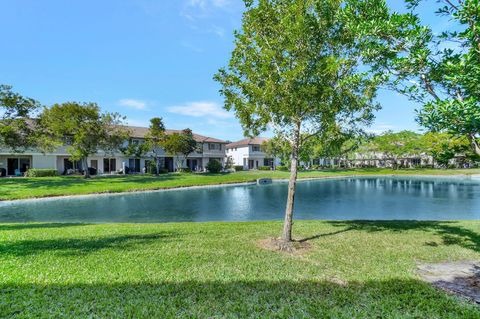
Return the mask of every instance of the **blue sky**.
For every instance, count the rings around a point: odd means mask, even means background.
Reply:
[[[156,116],[163,117],[168,128],[179,129],[188,127],[198,133],[225,139],[236,140],[244,137],[241,128],[234,116],[222,109],[222,97],[218,94],[219,85],[212,80],[213,74],[228,62],[230,52],[233,47],[233,30],[240,27],[243,5],[241,0],[93,0],[74,1],[56,0],[24,0],[20,1],[0,0],[0,28],[2,35],[2,43],[0,53],[0,83],[14,85],[14,90],[40,101],[45,105],[67,101],[97,102],[104,110],[118,112],[126,116],[130,125],[147,125],[150,118]],[[414,121],[416,105],[395,93],[382,91],[378,98],[384,108],[377,113],[377,119],[371,131],[411,129],[420,129]],[[432,5],[423,9],[425,22],[438,26],[442,25],[432,15]],[[394,9],[401,10],[401,0],[390,0],[390,4]]]

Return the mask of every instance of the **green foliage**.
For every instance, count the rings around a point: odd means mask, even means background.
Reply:
[[[101,113],[100,109],[96,103],[84,103],[68,102],[61,104],[56,104],[49,108],[45,108],[40,116],[39,123],[39,128],[42,134],[41,147],[46,151],[51,151],[55,148],[67,143],[67,150],[70,155],[72,160],[82,160],[84,163],[84,167],[87,167],[87,157],[101,150],[107,153],[117,151],[128,137],[128,131],[122,126],[123,122],[123,117],[116,113]],[[89,177],[88,170],[85,170],[85,177]]]
[[[39,177],[49,177],[56,176],[58,175],[58,171],[55,169],[43,169],[31,168],[27,171],[26,176],[26,177],[30,177],[34,178]]]
[[[419,124],[434,132],[444,132],[468,139],[474,152],[480,155],[480,146],[477,140],[480,132],[480,26],[480,1],[461,1],[439,0],[439,7],[436,14],[446,20],[435,24],[449,26],[442,32],[433,32],[429,26],[423,25],[415,9],[422,0],[406,0],[411,12],[405,14],[391,13],[382,0],[377,1],[358,1],[356,9],[351,11],[352,22],[351,27],[357,34],[362,35],[361,48],[366,60],[377,72],[385,74],[385,78],[390,87],[424,106],[418,113]]]
[[[268,171],[273,169],[269,166],[259,166],[258,169],[264,171]]]
[[[136,144],[132,142],[132,139],[130,139],[127,145],[128,146],[122,146],[118,149],[126,156],[129,157],[140,158],[144,157],[146,153],[150,150],[150,144],[141,142]]]
[[[0,85],[0,146],[11,148],[14,152],[22,151],[30,147],[35,146],[36,142],[35,133],[33,129],[33,122],[28,120],[30,116],[40,107],[40,103],[30,98],[23,97],[19,94],[12,91],[12,87],[7,85]]]
[[[198,146],[196,141],[191,130],[189,129],[185,129],[179,133],[176,132],[172,134],[166,136],[163,146],[165,150],[168,154],[175,155],[177,156],[177,169],[181,169],[185,163],[188,156],[189,155],[197,150]]]
[[[222,169],[222,165],[219,161],[215,160],[209,160],[209,161],[206,166],[206,169],[211,173],[219,173]]]
[[[242,126],[246,136],[257,136],[271,126],[277,137],[289,143],[291,164],[291,177],[289,187],[283,238],[291,242],[291,230],[298,161],[304,148],[308,148],[309,140],[331,130],[332,127],[340,126],[342,131],[354,132],[359,131],[373,120],[373,111],[379,109],[374,99],[379,81],[378,76],[370,76],[362,62],[357,46],[356,34],[348,27],[345,12],[349,7],[349,1],[326,0],[286,1],[282,0],[261,0],[257,1],[245,1],[247,9],[243,16],[241,29],[235,33],[235,45],[228,66],[219,70],[214,78],[222,84],[221,93],[225,99],[225,109],[234,111]]]
[[[425,153],[433,157],[434,161],[441,166],[446,168],[449,164],[449,161],[454,158],[456,154],[461,153],[467,153],[471,152],[469,141],[464,137],[456,137],[447,133],[435,133],[432,132],[425,134],[422,138],[423,149]]]
[[[243,165],[238,165],[234,166],[235,171],[243,171],[244,169]]]
[[[146,140],[145,147],[146,148],[145,153],[151,151],[151,156],[153,160],[155,167],[155,172],[159,172],[160,168],[158,167],[160,154],[162,152],[162,148],[165,142],[166,137],[165,132],[165,127],[162,118],[156,117],[151,119],[150,120],[150,124],[148,132],[145,137]]]
[[[277,167],[276,165],[276,170],[281,171],[287,171],[290,169],[286,166],[282,165],[278,165]]]

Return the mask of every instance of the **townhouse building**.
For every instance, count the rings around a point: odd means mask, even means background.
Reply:
[[[69,174],[86,169],[80,161],[72,161],[67,151],[68,145],[68,139],[65,145],[58,148],[55,151],[43,154],[40,150],[30,149],[20,153],[7,149],[0,148],[0,175],[3,171],[6,176],[18,176],[22,175],[30,168],[55,169],[62,175]],[[87,158],[88,167],[93,169],[99,174],[112,174],[124,172],[127,170],[131,173],[142,173],[153,159],[152,152],[144,154],[141,158],[137,158],[123,154],[120,150],[110,152],[100,151]],[[194,171],[199,172],[204,171],[207,164],[210,160],[216,160],[224,164],[226,156],[226,146],[227,142],[220,139],[209,137],[194,133],[193,135],[198,145],[197,151],[191,154],[187,157],[186,161],[182,161],[183,169],[187,167]],[[145,137],[148,132],[148,128],[144,127],[128,126],[127,129],[131,132],[130,141],[125,141],[125,146],[129,143],[133,143],[137,144],[145,142]],[[163,150],[159,150],[158,154],[160,158],[160,167],[169,171],[175,171],[177,164],[176,155],[168,154]],[[170,134],[182,131],[172,130],[166,130],[166,134]]]
[[[233,142],[226,145],[226,156],[231,158],[235,166],[243,166],[244,171],[245,170],[257,169],[262,166],[268,166],[273,169],[280,164],[280,160],[266,154],[262,148],[262,144],[268,141],[268,138],[258,137],[253,138],[248,138]]]

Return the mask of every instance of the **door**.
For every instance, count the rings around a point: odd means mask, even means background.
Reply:
[[[98,170],[98,160],[91,160],[91,167],[97,170]]]
[[[7,175],[15,176],[15,170],[19,168],[18,167],[19,162],[17,158],[8,158],[7,161]]]
[[[254,167],[254,161],[253,160],[249,160],[248,163],[249,163],[248,166],[249,169],[253,169]]]
[[[110,171],[110,162],[108,158],[104,158],[103,161],[104,167],[103,171],[105,172],[103,173],[109,173]]]
[[[110,159],[110,170],[111,172],[115,172],[116,170],[116,160],[117,159],[114,158]]]
[[[30,163],[30,159],[26,158],[21,158],[19,161],[19,168],[21,173],[23,173],[27,172],[31,165]]]

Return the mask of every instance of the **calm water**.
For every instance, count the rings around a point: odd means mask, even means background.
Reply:
[[[231,186],[119,195],[106,195],[76,198],[51,199],[38,201],[0,202],[0,222],[85,222],[89,223],[102,222],[156,222],[179,221],[242,221],[282,219],[286,199],[287,183],[274,183],[269,185]],[[357,178],[305,181],[299,182],[296,199],[295,218],[302,219],[314,219],[343,220],[348,219],[381,220],[395,219],[436,220],[480,219],[480,180],[440,178],[381,177],[383,178]]]

